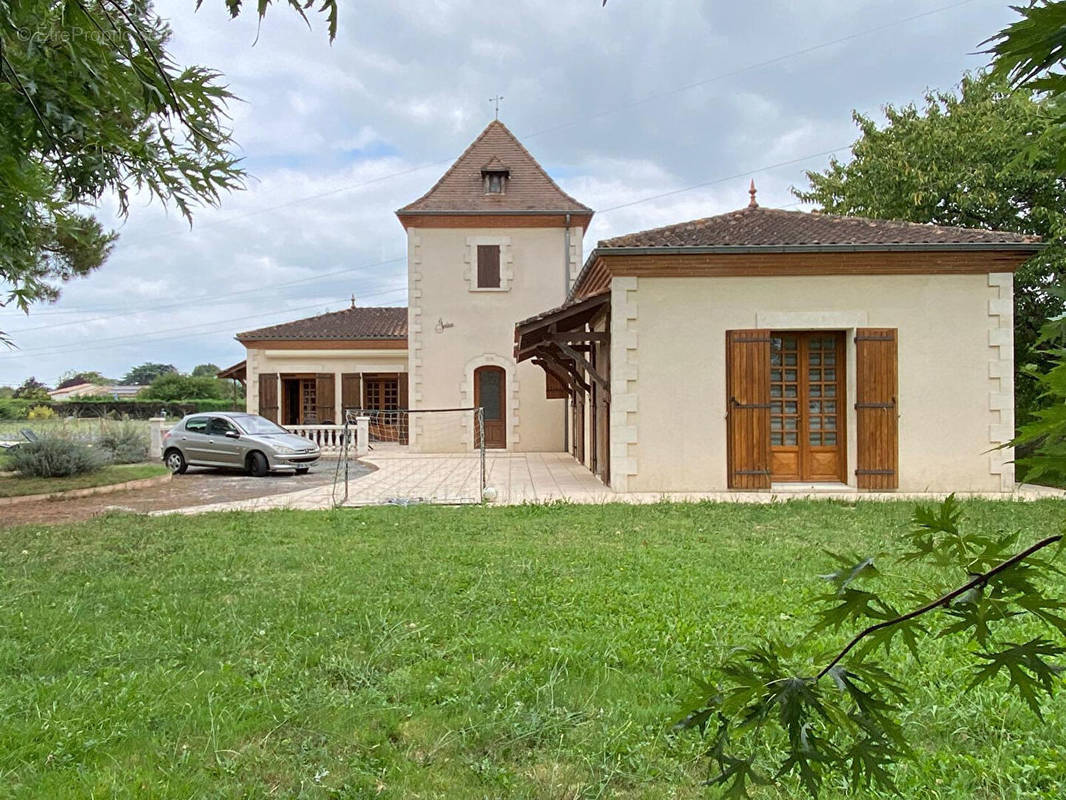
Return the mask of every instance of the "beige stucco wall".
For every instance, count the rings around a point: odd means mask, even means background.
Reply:
[[[346,373],[395,372],[406,372],[408,368],[408,353],[407,349],[383,350],[278,350],[249,348],[247,352],[247,379],[246,410],[257,414],[259,406],[259,374],[264,373],[290,374],[295,373],[333,373],[335,377],[334,409],[342,409],[341,398],[342,386],[340,376]],[[282,397],[279,385],[278,398]]]
[[[563,303],[565,296],[565,228],[464,229],[452,228],[413,228],[408,231],[410,404],[413,409],[466,407],[473,405],[473,372],[481,365],[503,366],[506,376],[507,449],[519,451],[559,451],[564,450],[565,400],[546,400],[544,371],[530,363],[514,364],[514,322]],[[435,452],[468,451],[474,438],[469,419],[456,426],[442,426],[438,420],[417,416],[412,418],[412,448]],[[476,289],[476,247],[491,244],[501,245],[501,290]],[[570,268],[575,275],[581,261],[581,227],[571,229]]]
[[[1010,491],[1015,483],[1010,451],[988,452],[1013,432],[1012,275],[980,275],[681,278],[615,278],[612,283],[612,485],[617,491],[726,491],[725,330],[750,328],[847,330],[848,356],[848,477],[855,484],[854,327],[889,327],[898,328],[899,372],[899,491]]]

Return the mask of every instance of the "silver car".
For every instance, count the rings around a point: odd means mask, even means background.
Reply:
[[[162,445],[162,458],[165,465],[175,474],[182,474],[191,465],[242,469],[257,477],[265,476],[270,471],[293,470],[297,474],[304,474],[321,457],[320,449],[313,441],[290,433],[270,420],[257,415],[240,412],[214,412],[187,415],[164,435]]]

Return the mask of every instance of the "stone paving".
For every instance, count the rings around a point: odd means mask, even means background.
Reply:
[[[760,503],[770,503],[802,498],[875,501],[880,500],[934,500],[944,498],[944,493],[868,493],[833,484],[793,484],[773,487],[769,492],[656,493],[615,493],[566,453],[514,453],[489,451],[486,455],[487,485],[496,491],[495,504],[544,503],[558,501],[591,504],[608,502],[651,503],[665,500]],[[348,505],[403,504],[422,502],[475,503],[479,482],[479,460],[475,454],[413,454],[399,449],[376,452],[360,460],[377,469],[349,481]],[[307,509],[332,508],[343,500],[343,486],[329,484],[300,491],[252,499],[185,508],[162,513],[196,513],[231,510],[262,510],[278,508]],[[1051,497],[1066,498],[1066,491],[1022,484],[1011,494],[981,493],[958,493],[959,497],[1030,500]],[[322,461],[322,469],[335,469],[335,462]]]

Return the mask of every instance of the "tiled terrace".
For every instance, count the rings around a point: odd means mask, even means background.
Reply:
[[[624,502],[646,503],[664,500],[769,503],[808,497],[823,499],[874,500],[933,500],[944,496],[936,493],[869,493],[838,485],[787,485],[768,492],[662,493],[616,493],[604,485],[583,466],[566,453],[517,453],[489,451],[486,455],[487,486],[496,490],[495,504],[542,503],[556,501],[580,503]],[[430,502],[477,503],[480,465],[476,454],[413,454],[402,448],[377,450],[362,460],[378,468],[373,472],[350,480],[347,505],[356,506],[387,503]],[[249,500],[180,509],[177,514],[224,510],[258,510],[274,508],[316,509],[331,508],[343,498],[343,486],[326,485],[297,492]],[[965,495],[1004,499],[1034,500],[1044,497],[1066,497],[1062,490],[1022,484],[1011,494]],[[317,469],[335,469],[337,463],[325,459]]]

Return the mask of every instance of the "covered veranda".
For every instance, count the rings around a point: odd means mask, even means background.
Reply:
[[[519,322],[515,329],[514,357],[517,362],[530,360],[546,372],[546,390],[548,397],[567,396],[570,410],[568,421],[570,454],[579,462],[585,465],[606,485],[610,486],[610,293],[602,292],[593,296],[577,299]]]

